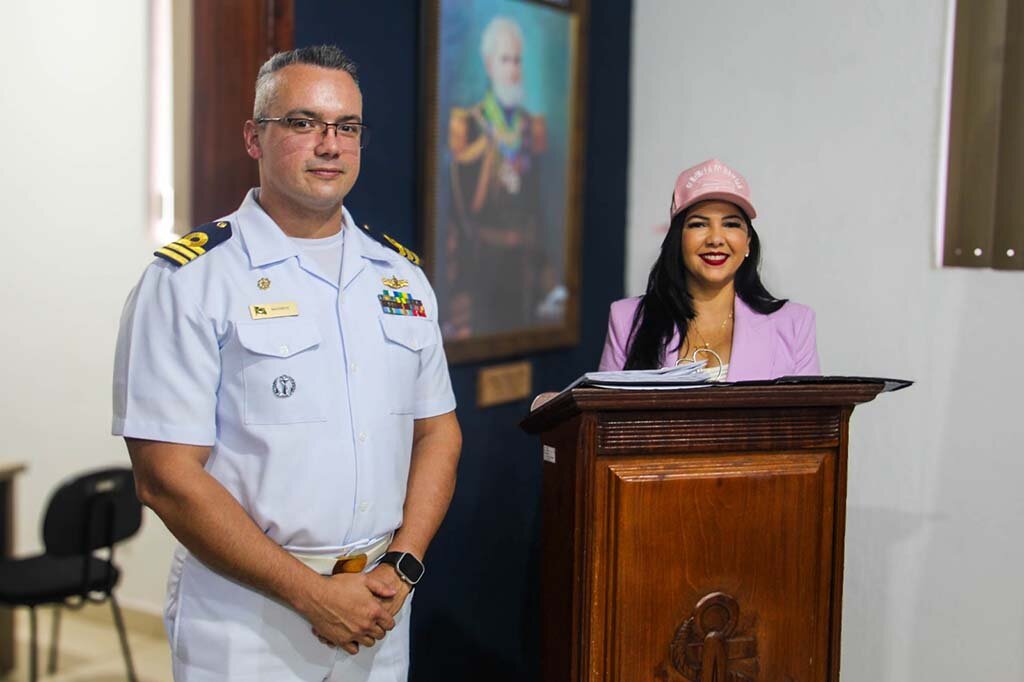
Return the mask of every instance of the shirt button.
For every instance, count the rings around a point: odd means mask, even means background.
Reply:
[[[279,350],[281,355],[283,356],[287,355],[289,351],[289,347],[286,345],[282,345]]]
[[[358,366],[356,363],[352,362],[349,366],[349,370],[354,373],[358,371]]]
[[[369,511],[371,505],[367,502],[361,502],[358,508],[360,512],[365,512]]]
[[[366,441],[368,437],[366,433],[361,431],[358,435],[358,439],[361,443]]]

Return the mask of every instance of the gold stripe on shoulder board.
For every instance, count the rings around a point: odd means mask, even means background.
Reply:
[[[187,259],[175,252],[170,250],[166,247],[161,247],[157,252],[176,262],[180,265],[184,265],[188,263],[190,259]]]
[[[215,247],[227,241],[233,235],[229,221],[220,221],[216,223],[208,223],[197,228],[185,235],[165,244],[155,251],[154,255],[177,266],[183,266],[193,261]]]
[[[385,233],[381,233],[384,239],[394,246],[398,253],[407,259],[415,265],[420,265],[420,260],[419,256],[407,248]]]
[[[203,247],[208,243],[209,237],[206,233],[195,231],[184,236],[175,242],[193,251],[198,255],[203,255],[206,251]]]
[[[420,267],[422,262],[417,254],[401,244],[396,240],[386,233],[374,231],[369,225],[363,223],[362,228],[365,233],[384,247],[394,250],[413,264]]]
[[[164,248],[174,251],[184,257],[189,261],[194,260],[199,255],[177,242],[173,242],[166,245]]]

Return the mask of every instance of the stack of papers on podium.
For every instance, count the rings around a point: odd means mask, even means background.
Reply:
[[[607,388],[658,390],[690,388],[709,385],[707,374],[703,370],[707,361],[687,363],[673,367],[650,370],[632,370],[597,372],[586,373],[567,386],[565,390],[580,386]]]

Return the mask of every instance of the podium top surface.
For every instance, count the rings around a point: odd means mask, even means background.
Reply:
[[[860,377],[785,377],[777,380],[714,384],[672,390],[636,388],[623,389],[577,387],[564,391],[532,412],[519,423],[527,433],[541,433],[558,423],[584,412],[662,411],[788,407],[852,406],[871,401],[881,392],[897,390],[911,385],[910,381]]]

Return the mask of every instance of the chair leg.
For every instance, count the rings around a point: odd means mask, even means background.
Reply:
[[[37,616],[35,607],[29,607],[30,617],[30,635],[29,668],[29,678],[30,682],[36,682],[38,678],[37,659]]]
[[[110,599],[113,615],[117,629],[123,654],[124,656],[129,682],[136,682],[137,678],[135,672],[130,651],[125,627],[121,612],[115,596],[111,592]]]
[[[51,676],[57,672],[58,662],[58,649],[59,635],[62,612],[62,606],[58,604],[54,606],[51,636],[50,649],[47,673]]]

